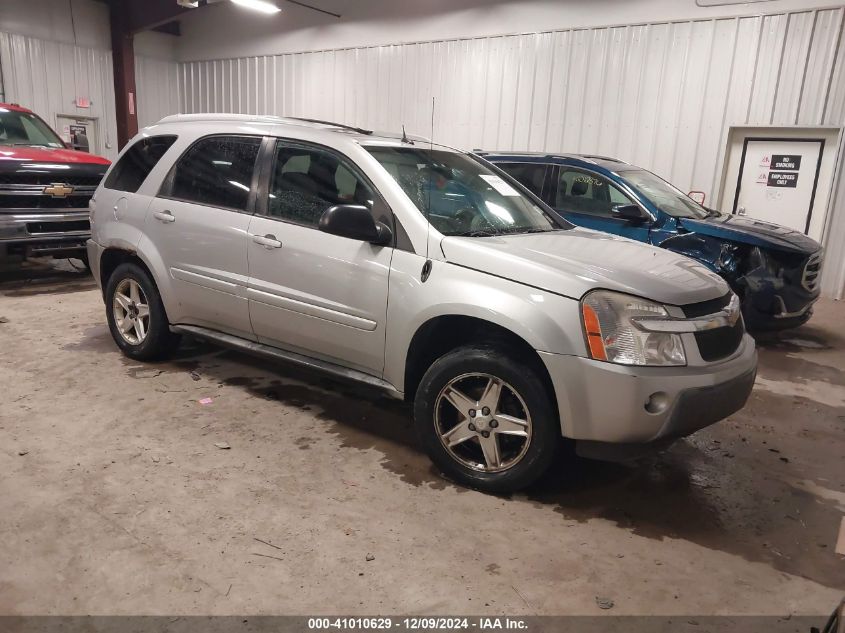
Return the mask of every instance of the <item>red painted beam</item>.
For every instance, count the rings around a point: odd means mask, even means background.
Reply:
[[[126,144],[138,131],[137,109],[133,33],[127,9],[127,2],[120,0],[110,0],[110,17],[116,115],[118,148],[122,149]]]

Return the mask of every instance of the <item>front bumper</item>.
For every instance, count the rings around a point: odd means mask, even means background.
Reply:
[[[757,364],[757,354],[753,339],[746,334],[736,352],[726,360],[696,366],[674,367],[640,367],[624,366],[581,357],[540,352],[555,388],[563,436],[576,440],[624,444],[644,444],[679,438],[721,420],[743,407],[753,386]]]
[[[779,261],[772,252],[765,255],[766,259],[775,260],[780,266],[776,274],[762,266],[746,274],[740,281],[745,287],[739,291],[744,295],[743,313],[748,329],[779,329],[799,325],[810,318],[813,305],[820,296],[820,278],[823,254],[819,251],[806,257],[781,255]]]
[[[62,251],[84,250],[86,241],[90,236],[90,217],[88,209],[63,212],[37,212],[26,210],[0,213],[0,246],[18,246],[25,249],[29,252],[38,254]]]

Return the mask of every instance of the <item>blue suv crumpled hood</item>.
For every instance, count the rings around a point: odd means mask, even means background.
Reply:
[[[685,230],[714,237],[766,248],[809,254],[821,249],[819,243],[802,233],[789,228],[750,218],[721,213],[704,219],[678,218],[678,225]]]

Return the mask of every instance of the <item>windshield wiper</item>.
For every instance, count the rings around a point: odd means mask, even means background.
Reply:
[[[518,227],[513,227],[508,229],[503,229],[499,234],[505,234],[509,235],[518,234],[541,233],[550,232],[556,229],[543,228],[539,227],[526,227],[522,228]]]
[[[535,227],[519,231],[526,233],[540,233],[553,232],[559,229],[553,228],[547,228]]]
[[[536,233],[544,233],[559,230],[554,228],[530,227],[512,227],[510,228],[504,228],[496,230],[480,229],[460,233],[452,234],[453,236],[472,237],[484,237],[521,234]]]
[[[498,233],[485,230],[474,230],[465,232],[452,234],[452,236],[469,237],[488,237],[500,235],[502,233]]]

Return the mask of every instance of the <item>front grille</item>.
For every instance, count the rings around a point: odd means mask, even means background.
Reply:
[[[702,359],[709,362],[719,360],[730,356],[739,348],[744,332],[744,326],[741,317],[734,326],[701,331],[694,334],[699,350]]]
[[[55,173],[49,173],[45,174],[37,173],[12,173],[8,174],[0,174],[0,185],[41,185],[46,186],[59,182],[76,187],[88,186],[89,187],[96,187],[102,178],[102,174],[82,175],[59,175]]]
[[[701,331],[694,334],[699,350],[702,359],[709,362],[728,357],[736,351],[741,343],[744,332],[744,326],[741,317],[734,326]],[[686,318],[696,318],[719,312],[729,305],[733,293],[729,292],[723,296],[716,299],[681,306]]]
[[[15,209],[86,209],[88,206],[91,195],[73,195],[62,198],[56,198],[45,195],[0,195],[0,208]]]
[[[729,292],[723,296],[710,300],[682,306],[682,310],[687,318],[694,318],[711,314],[718,312],[725,308],[730,302],[733,293]]]
[[[37,222],[27,223],[27,231],[31,234],[60,233],[74,231],[90,231],[90,222],[86,220],[76,220],[78,221],[56,222]]]
[[[810,256],[804,266],[801,281],[801,285],[809,292],[815,292],[818,287],[820,279],[820,273],[822,262],[822,255],[820,251]]]

